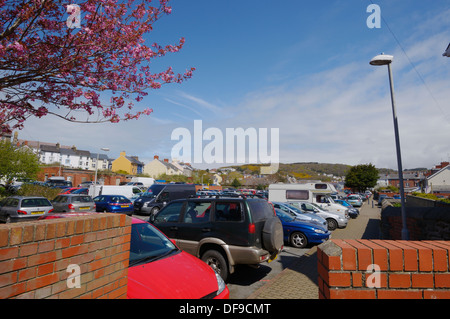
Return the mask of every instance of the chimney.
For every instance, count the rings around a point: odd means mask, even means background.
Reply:
[[[164,159],[164,162],[169,163],[169,160],[168,159]]]
[[[156,155],[155,154],[154,159],[158,160],[160,158],[158,157],[160,156]]]
[[[126,156],[126,152],[125,151],[121,151],[123,152],[120,152],[120,156],[126,157],[124,156]]]

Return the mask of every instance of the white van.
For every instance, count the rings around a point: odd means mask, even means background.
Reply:
[[[135,186],[128,186],[124,185],[120,186],[110,185],[98,185],[94,187],[92,184],[89,188],[89,192],[88,194],[93,197],[95,197],[99,195],[122,195],[129,199],[131,199],[134,195],[142,192],[142,191],[139,187]]]
[[[331,212],[334,212],[340,214],[348,215],[348,208],[334,202],[330,195],[331,194],[337,192],[333,185],[325,183],[288,184],[278,183],[269,185],[269,201],[285,202],[306,201],[317,204],[319,206]]]

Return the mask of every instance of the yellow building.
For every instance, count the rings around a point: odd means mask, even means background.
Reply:
[[[137,156],[126,156],[126,152],[122,150],[119,157],[112,162],[112,170],[113,172],[124,171],[132,175],[142,174],[143,172],[144,163],[140,162]]]

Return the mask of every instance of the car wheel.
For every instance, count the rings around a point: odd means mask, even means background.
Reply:
[[[201,260],[203,261],[211,267],[215,272],[221,276],[225,282],[229,274],[227,262],[226,261],[222,254],[216,250],[208,250],[202,255]]]
[[[290,243],[293,247],[298,248],[304,248],[307,246],[308,242],[307,238],[303,233],[299,232],[295,232],[291,234],[290,239]]]
[[[330,230],[331,231],[336,229],[338,225],[336,221],[337,220],[335,220],[331,218],[330,218],[326,220],[327,222],[328,230]]]
[[[152,215],[156,215],[158,213],[160,209],[157,207],[155,207],[151,210],[150,214]]]

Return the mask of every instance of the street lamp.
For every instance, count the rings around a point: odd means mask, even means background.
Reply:
[[[97,178],[98,167],[99,157],[99,153],[97,153],[96,166],[95,175],[94,186],[93,195],[95,198],[96,194],[96,190]],[[102,151],[108,151],[111,149],[107,148],[101,148]]]
[[[393,60],[393,55],[388,55],[382,54],[374,57],[370,62],[371,65],[377,66],[388,65],[388,70],[390,86],[392,107],[394,127],[396,146],[397,158],[398,170],[400,186],[401,206],[402,226],[402,239],[408,241],[409,235],[406,223],[406,216],[405,199],[404,192],[403,175],[399,135],[397,118],[395,105],[394,98],[394,91],[392,75],[391,66],[390,66]]]

